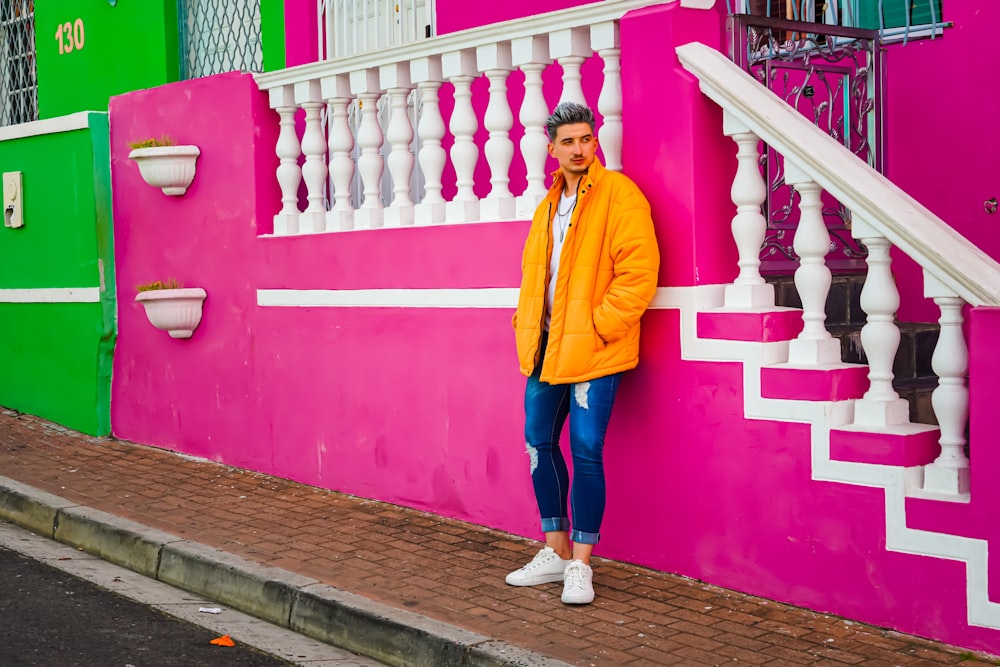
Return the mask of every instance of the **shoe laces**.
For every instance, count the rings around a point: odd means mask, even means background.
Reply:
[[[540,550],[530,562],[521,569],[527,571],[538,567],[552,558],[557,556],[553,550],[547,548]]]
[[[564,585],[568,588],[580,588],[584,587],[584,580],[585,564],[580,561],[574,561],[566,567],[564,574]]]

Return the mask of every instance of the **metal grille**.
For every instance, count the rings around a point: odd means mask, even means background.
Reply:
[[[8,126],[38,120],[37,82],[35,56],[34,0],[0,0],[0,126]]]
[[[943,0],[727,0],[727,11],[731,14],[748,14],[760,17],[823,23],[834,26],[851,27],[880,31],[880,42],[906,41],[911,38],[926,37],[936,37],[947,24],[943,19]]]
[[[435,34],[433,0],[318,0],[318,9],[321,21],[320,47],[321,57],[329,59],[349,56],[429,38]]]
[[[814,124],[842,144],[859,158],[880,171],[882,164],[882,81],[881,54],[877,32],[741,15],[730,17],[731,56],[735,62],[783,100],[811,119]],[[761,272],[772,273],[793,270],[799,259],[793,249],[794,235],[799,222],[798,193],[784,180],[784,157],[766,145],[760,161],[769,192],[762,209],[768,225],[761,257]],[[849,209],[825,192],[822,211],[831,239],[831,250],[825,262],[832,270],[855,271],[863,268],[868,250],[850,235],[851,215]]]
[[[188,79],[237,70],[259,72],[263,69],[260,20],[260,0],[180,0],[179,9],[181,28],[181,79]]]

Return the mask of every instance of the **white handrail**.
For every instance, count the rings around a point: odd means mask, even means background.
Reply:
[[[535,35],[616,20],[632,10],[654,5],[667,4],[661,0],[604,0],[575,8],[571,11],[561,10],[435,37],[412,43],[338,59],[306,64],[272,72],[254,74],[259,89],[266,90],[285,85],[422,58]]]
[[[972,305],[1000,306],[1000,264],[894,184],[817,127],[806,117],[787,104],[716,50],[696,41],[676,48],[681,64],[697,78],[703,92],[850,209],[854,215],[866,221],[947,287]]]

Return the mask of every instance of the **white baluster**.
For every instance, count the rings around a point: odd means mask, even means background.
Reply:
[[[379,87],[377,73],[371,70],[351,72],[351,89],[359,98],[361,120],[356,141],[362,150],[358,160],[358,171],[361,177],[363,188],[363,202],[355,213],[355,223],[360,228],[375,228],[382,227],[384,222],[384,209],[381,199],[381,181],[384,164],[380,151],[383,141],[383,134],[379,124],[377,103],[381,95]]]
[[[478,74],[476,68],[474,51],[448,52],[441,57],[444,76],[450,80],[454,86],[454,106],[449,125],[454,141],[451,150],[451,158],[456,174],[457,193],[451,202],[446,205],[447,221],[452,222],[474,221],[479,218],[479,200],[474,191],[474,173],[479,154],[478,148],[474,142],[474,135],[478,127],[478,121],[471,102],[471,84]]]
[[[940,442],[941,452],[938,458],[924,468],[924,491],[956,495],[969,493],[969,460],[964,451],[966,426],[969,410],[968,389],[966,383],[968,368],[968,350],[962,329],[964,301],[925,271],[925,296],[932,297],[941,310],[939,338],[931,360],[932,368],[940,381],[932,396],[932,404],[941,432]]]
[[[295,125],[295,115],[298,109],[295,104],[292,86],[288,85],[270,89],[269,94],[270,104],[279,114],[279,134],[276,146],[276,153],[279,158],[279,165],[276,171],[276,177],[281,190],[282,209],[273,217],[274,235],[297,234],[299,229],[298,190],[301,179],[301,169],[297,163],[301,151]]]
[[[622,121],[622,96],[620,70],[620,55],[618,26],[617,22],[607,22],[591,26],[591,47],[602,59],[604,63],[603,75],[604,79],[598,101],[598,109],[604,120],[599,131],[599,142],[604,156],[605,166],[611,170],[620,171],[622,167],[621,156],[623,128]]]
[[[383,66],[380,70],[380,82],[382,87],[387,89],[390,111],[386,137],[391,147],[387,162],[393,185],[393,198],[389,207],[385,209],[385,225],[390,226],[405,226],[414,224],[414,206],[410,194],[410,182],[413,170],[414,160],[410,147],[414,134],[408,111],[407,98],[411,86],[409,62]]]
[[[516,217],[524,219],[532,217],[535,209],[548,192],[545,186],[545,166],[548,155],[547,146],[549,140],[544,126],[549,114],[542,90],[542,73],[549,62],[547,40],[542,35],[514,40],[512,44],[512,64],[524,71],[524,96],[518,119],[525,130],[520,142],[520,151],[525,163],[527,185],[524,193],[516,198]]]
[[[893,387],[893,364],[899,345],[900,333],[895,321],[896,312],[899,306],[899,294],[891,270],[890,242],[865,220],[855,214],[852,223],[852,235],[860,240],[868,249],[868,271],[859,304],[867,315],[867,321],[861,332],[862,345],[870,367],[868,378],[870,386],[863,398],[855,402],[854,424],[870,426],[887,426],[909,423],[909,404],[905,399],[901,399]]]
[[[417,130],[421,146],[418,157],[420,167],[424,180],[424,196],[422,201],[415,206],[415,220],[417,224],[436,224],[445,222],[445,201],[442,195],[442,176],[447,154],[440,144],[445,134],[445,125],[440,111],[438,91],[443,80],[440,59],[435,56],[411,60],[411,72],[413,80],[417,82],[420,109]]]
[[[767,187],[762,175],[759,163],[759,138],[742,123],[728,112],[724,112],[723,132],[737,143],[737,170],[731,189],[731,197],[738,210],[731,223],[731,228],[738,255],[739,274],[732,285],[726,285],[725,298],[726,307],[734,309],[765,308],[774,306],[774,287],[763,279],[760,273],[760,252],[766,233],[766,221],[761,212],[761,206],[766,197]]]
[[[563,70],[563,87],[559,102],[574,102],[587,105],[582,86],[581,67],[586,58],[592,55],[593,51],[590,46],[587,31],[583,28],[575,28],[555,31],[550,36],[550,48],[551,56],[559,63]]]
[[[307,188],[307,207],[300,217],[300,230],[306,232],[325,232],[326,210],[324,202],[325,188],[328,170],[326,159],[327,143],[321,123],[321,110],[325,105],[321,92],[319,79],[294,84],[297,103],[305,110],[305,127],[302,142],[302,151],[306,157],[302,169],[302,176]]]
[[[485,145],[485,155],[490,168],[491,189],[487,196],[480,204],[480,217],[484,220],[503,220],[515,218],[515,200],[509,188],[509,173],[514,151],[513,143],[508,136],[513,124],[513,115],[507,99],[507,79],[512,68],[511,52],[509,43],[494,43],[477,48],[477,62],[479,69],[483,70],[489,82],[489,101],[483,122],[490,135]]]
[[[794,275],[794,281],[803,306],[803,329],[799,336],[789,344],[789,363],[807,365],[837,363],[841,362],[840,343],[830,335],[825,326],[825,306],[831,283],[831,272],[824,262],[830,246],[829,234],[822,216],[821,187],[799,171],[786,157],[785,166],[786,182],[794,186],[800,196],[800,220],[795,233],[793,248],[800,258],[800,265]]]
[[[355,143],[352,129],[349,122],[348,109],[352,101],[349,80],[346,75],[340,74],[322,80],[323,95],[328,99],[330,116],[328,143],[330,187],[332,194],[333,205],[327,215],[327,230],[348,230],[354,228],[354,211],[351,201],[351,185],[355,168],[351,153]]]

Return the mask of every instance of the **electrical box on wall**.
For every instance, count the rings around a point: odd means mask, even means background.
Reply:
[[[2,176],[2,184],[4,223],[5,227],[18,228],[24,225],[23,215],[23,185],[22,172],[5,172]]]

